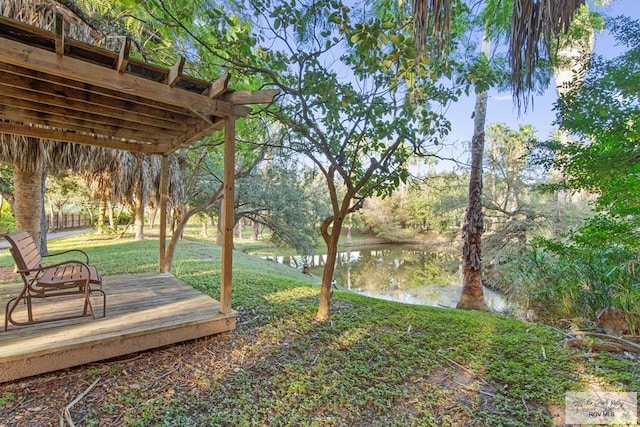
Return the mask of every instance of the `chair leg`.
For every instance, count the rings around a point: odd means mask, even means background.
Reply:
[[[106,293],[101,289],[92,289],[91,288],[90,293],[97,292],[101,294],[102,295],[103,303],[103,313],[102,317],[106,317]]]
[[[90,285],[91,284],[87,283],[84,288],[85,300],[83,312],[84,317],[85,316],[89,316],[89,315],[93,318],[95,318],[95,314],[93,308],[90,298],[91,290]]]
[[[26,301],[27,305],[28,321],[29,323],[33,322],[33,315],[32,306],[31,295],[27,292],[25,296]]]
[[[9,300],[5,307],[5,318],[4,331],[7,331],[8,329],[9,320],[12,310],[9,309],[11,303],[17,299],[18,298],[11,298],[13,299]]]
[[[14,311],[17,307],[21,299],[24,300],[23,303],[26,303],[26,298],[22,292],[18,297],[11,298],[7,303],[5,309],[5,331],[7,331],[9,323],[16,325],[20,325],[20,322],[16,322],[12,320],[12,316]]]

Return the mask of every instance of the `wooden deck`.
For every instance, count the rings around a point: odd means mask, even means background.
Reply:
[[[107,295],[107,315],[103,319],[101,298],[92,298],[97,319],[89,317],[20,327],[9,324],[9,331],[0,331],[0,383],[69,367],[97,361],[201,337],[229,331],[235,328],[237,313],[219,314],[220,303],[167,273],[105,277],[103,287]],[[81,295],[56,301],[52,299],[34,302],[34,311],[36,318],[55,312],[82,311],[83,300]],[[0,284],[0,324],[4,326],[5,306],[7,301],[20,291],[22,284]]]

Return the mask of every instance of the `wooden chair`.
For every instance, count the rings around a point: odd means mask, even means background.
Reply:
[[[5,332],[9,323],[20,326],[82,317],[95,316],[90,297],[92,293],[97,292],[102,295],[103,303],[103,310],[102,317],[106,317],[106,295],[102,289],[102,280],[95,266],[89,264],[89,257],[87,253],[81,250],[70,250],[48,255],[41,255],[32,236],[27,231],[17,231],[4,237],[11,243],[11,252],[17,267],[17,272],[22,277],[24,286],[20,294],[8,302],[5,309]],[[84,298],[84,307],[81,314],[66,314],[56,317],[48,317],[42,320],[34,320],[32,305],[32,298],[43,298],[81,294]],[[73,260],[43,265],[43,258],[59,256],[71,252],[78,252],[86,261]],[[13,319],[13,313],[22,300],[27,305],[27,321],[17,321]]]

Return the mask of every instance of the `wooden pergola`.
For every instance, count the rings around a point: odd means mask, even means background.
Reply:
[[[229,74],[211,83],[182,74],[185,62],[182,58],[170,70],[130,57],[130,41],[124,42],[118,53],[65,37],[65,20],[58,14],[54,32],[44,30],[0,16],[0,133],[90,145],[162,156],[159,270],[166,273],[167,199],[168,155],[173,152],[219,130],[224,130],[224,179],[223,238],[220,303],[220,313],[231,312],[231,282],[234,212],[235,120],[247,116],[252,110],[246,105],[272,102],[278,90],[234,91],[228,87]]]

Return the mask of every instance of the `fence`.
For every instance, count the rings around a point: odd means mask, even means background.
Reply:
[[[47,216],[47,224],[48,230],[61,230],[78,228],[91,227],[91,219],[89,215],[74,213],[65,214],[57,213],[52,216],[50,215]]]

